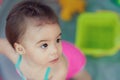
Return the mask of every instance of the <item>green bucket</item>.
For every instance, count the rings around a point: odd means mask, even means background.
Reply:
[[[78,16],[76,31],[76,39],[75,44],[87,55],[91,55],[95,57],[98,57],[110,55],[114,55],[118,50],[120,42],[119,31],[120,33],[119,29],[120,31],[119,26],[120,28],[119,23],[119,19],[117,14],[116,13],[108,12],[99,12],[97,13],[85,13]]]

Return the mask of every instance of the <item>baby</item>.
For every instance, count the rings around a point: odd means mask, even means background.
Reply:
[[[14,6],[12,10],[10,12],[7,18],[6,25],[6,34],[7,40],[5,39],[0,39],[0,52],[5,54],[15,65],[16,69],[23,80],[67,80],[71,79],[80,80],[91,80],[90,76],[89,75],[83,68],[85,65],[85,61],[79,61],[76,63],[84,62],[83,64],[79,66],[78,64],[76,67],[75,65],[73,70],[77,70],[70,76],[69,69],[67,69],[74,66],[68,64],[70,64],[67,57],[63,51],[62,50],[62,46],[61,35],[62,33],[59,24],[58,19],[56,15],[51,8],[46,5],[36,1],[22,1]],[[81,58],[78,56],[74,57],[77,58]],[[70,53],[69,53],[69,55],[74,55]],[[72,62],[73,64],[77,62],[73,62],[74,60]]]

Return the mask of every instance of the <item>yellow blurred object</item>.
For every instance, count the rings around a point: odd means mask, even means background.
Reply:
[[[59,3],[61,7],[61,14],[60,14],[62,19],[66,21],[68,21],[73,17],[71,16],[75,13],[79,13],[84,11],[85,9],[85,0],[59,0]]]

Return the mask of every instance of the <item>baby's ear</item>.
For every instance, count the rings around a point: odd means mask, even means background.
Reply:
[[[15,50],[18,54],[23,55],[21,54],[25,54],[25,50],[23,46],[20,44],[15,42],[14,45]]]

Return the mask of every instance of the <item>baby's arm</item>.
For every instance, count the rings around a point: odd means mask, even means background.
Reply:
[[[92,80],[90,75],[89,74],[86,70],[82,70],[84,71],[80,72],[74,76],[73,80]]]
[[[8,40],[1,38],[0,39],[0,53],[6,56],[7,57],[15,64],[18,58],[18,56],[13,48],[8,41]]]
[[[13,47],[12,47],[8,41],[8,40],[1,38],[0,39],[0,54],[2,54],[9,58],[15,65],[19,56],[19,54],[17,54]],[[26,70],[26,67],[28,67],[28,64],[26,64],[24,59],[23,57],[20,68],[22,73],[26,76],[28,76],[28,70],[30,69]]]

